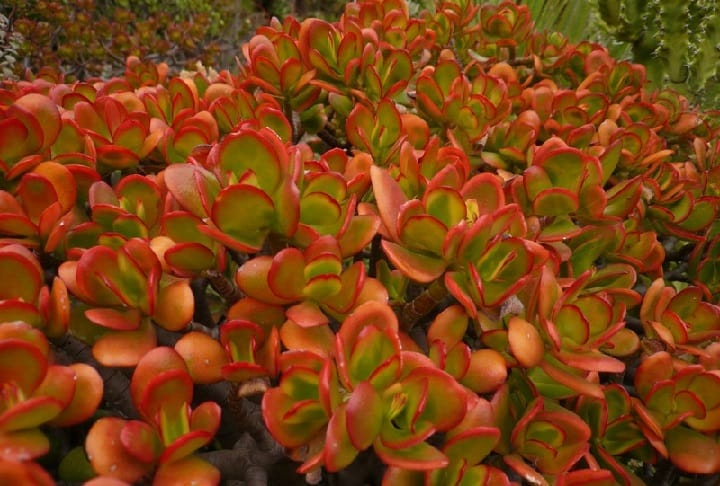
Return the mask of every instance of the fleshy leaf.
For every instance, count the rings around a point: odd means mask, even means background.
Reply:
[[[146,423],[138,420],[132,420],[125,422],[120,432],[120,440],[127,453],[137,460],[148,465],[153,464],[159,457],[162,451],[162,445],[159,437],[154,429]]]
[[[392,242],[385,240],[382,243],[382,248],[394,266],[398,268],[402,273],[412,279],[422,283],[427,283],[441,277],[446,268],[446,264],[440,257],[433,257],[411,251],[402,246]]]
[[[358,384],[353,391],[347,403],[346,409],[347,435],[354,448],[361,451],[369,447],[380,432],[380,430],[383,425],[384,408],[382,399],[380,395],[370,383],[365,381]]]
[[[713,438],[683,426],[678,426],[665,431],[665,441],[671,461],[683,470],[690,473],[703,474],[710,474],[720,472],[720,447]]]
[[[430,470],[445,467],[449,464],[448,457],[424,441],[406,448],[398,449],[387,447],[380,439],[374,443],[374,449],[377,454],[384,463],[389,465],[411,470]]]
[[[219,484],[221,478],[220,473],[214,466],[198,457],[194,456],[190,456],[177,461],[161,464],[154,476],[153,483],[158,486],[172,486],[188,480],[188,478],[193,478],[193,482],[199,486],[207,486]]]
[[[93,355],[100,363],[106,366],[134,366],[144,354],[155,348],[157,342],[155,330],[147,319],[143,319],[138,329],[131,331],[115,331],[105,334],[97,340],[93,346]]]
[[[121,441],[121,433],[126,421],[118,418],[100,418],[91,428],[85,440],[85,447],[88,458],[95,471],[99,474],[122,480],[128,483],[133,483],[152,470],[153,465],[141,462],[127,452]]]
[[[443,450],[450,460],[454,462],[462,460],[469,464],[479,464],[493,449],[498,443],[500,436],[500,430],[494,427],[477,427],[457,434],[445,443]]]
[[[89,418],[94,414],[101,402],[103,397],[103,380],[95,369],[91,366],[81,363],[75,363],[70,366],[75,375],[75,387],[71,402],[67,405],[61,413],[52,420],[52,425],[65,427],[83,422]]]
[[[354,461],[359,451],[355,448],[350,440],[347,425],[347,420],[346,407],[341,405],[335,411],[328,424],[324,454],[325,467],[332,472],[338,471],[346,467]]]
[[[274,203],[263,191],[252,186],[241,184],[229,186],[222,190],[216,198],[212,207],[212,220],[223,233],[247,247],[249,251],[255,252],[260,249],[269,231],[269,227],[275,211]]]

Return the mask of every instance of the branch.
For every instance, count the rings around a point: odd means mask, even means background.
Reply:
[[[220,471],[221,481],[238,480],[244,480],[247,486],[266,486],[268,482],[268,470],[285,457],[284,451],[262,451],[249,434],[244,434],[235,444],[233,448],[201,453],[197,456],[214,466]]]
[[[337,137],[330,126],[326,124],[326,126],[317,132],[317,136],[324,142],[332,148],[340,148],[345,149],[346,153],[351,154],[351,148],[349,144],[341,142]]]
[[[284,455],[284,450],[282,446],[276,442],[266,427],[260,407],[246,398],[238,396],[239,384],[233,384],[227,399],[228,406],[227,408],[232,416],[233,420],[238,428],[247,432],[254,440],[262,451],[274,454],[281,453]]]
[[[204,273],[209,282],[212,287],[226,302],[230,306],[238,301],[242,297],[242,293],[238,288],[233,281],[228,278],[222,273],[216,270],[209,270]]]
[[[409,332],[419,320],[430,313],[448,294],[446,287],[441,279],[437,279],[430,284],[423,292],[411,301],[402,306],[399,317],[401,327],[404,331]]]

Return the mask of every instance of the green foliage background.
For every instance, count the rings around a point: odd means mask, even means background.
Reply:
[[[573,43],[586,39],[604,44],[614,57],[645,65],[652,88],[672,88],[687,96],[691,102],[712,109],[720,106],[720,0],[520,0],[516,3],[529,5],[538,30],[548,29],[563,32]],[[497,4],[501,0],[490,0]]]

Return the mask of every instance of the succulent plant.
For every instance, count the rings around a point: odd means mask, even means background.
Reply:
[[[571,7],[559,0],[520,5],[512,2],[439,1],[423,12],[401,0],[347,3],[339,20],[274,18],[246,42],[237,73],[201,68],[178,76],[140,55],[127,57],[121,77],[76,82],[49,68],[0,88],[0,425],[0,482],[50,484],[57,481],[110,484],[242,481],[251,484],[361,481],[382,484],[643,484],[668,480],[716,482],[720,469],[719,341],[720,119],[677,92],[647,85],[655,69],[616,59],[601,45],[534,28],[529,18],[540,4]],[[679,29],[696,21],[708,28],[713,6],[703,3],[704,20],[687,6],[656,0],[644,6],[630,2],[600,2],[623,36],[646,32],[659,21],[664,36],[656,60],[678,80],[698,32]],[[120,8],[116,14],[148,39],[157,31]],[[112,37],[117,46],[132,46],[134,32]],[[58,19],[73,14],[44,2]],[[173,42],[193,43],[173,30]]]

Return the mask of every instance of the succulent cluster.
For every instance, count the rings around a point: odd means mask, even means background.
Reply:
[[[233,478],[266,485],[271,467],[289,458],[310,483],[325,474],[375,475],[384,484],[641,484],[669,476],[678,480],[720,473],[720,225],[720,115],[695,109],[678,92],[648,90],[645,67],[613,59],[605,48],[588,42],[574,44],[558,33],[533,31],[528,8],[508,1],[480,6],[468,0],[439,1],[433,9],[412,17],[404,0],[349,2],[339,21],[274,19],[243,46],[240,74],[199,72],[172,78],[164,65],[128,57],[124,75],[104,81],[69,83],[49,69],[0,89],[0,348],[0,477],[50,484],[55,479],[102,484],[174,484],[180,476],[206,485]],[[67,457],[52,462],[52,441]]]
[[[131,55],[145,57],[151,55],[175,66],[193,65],[198,61],[211,64],[217,62],[223,53],[224,43],[233,43],[252,26],[241,23],[235,26],[238,34],[235,38],[227,38],[227,32],[231,22],[223,24],[223,17],[229,17],[230,2],[224,1],[210,3],[200,0],[194,2],[180,1],[164,2],[162,6],[152,0],[129,2],[106,2],[101,0],[53,1],[30,1],[10,0],[0,7],[0,12],[10,18],[10,22],[0,28],[7,41],[13,35],[13,59],[6,68],[12,73],[21,77],[27,67],[35,71],[47,66],[61,67],[72,79],[84,79],[99,76],[109,76],[121,72],[125,58]]]

